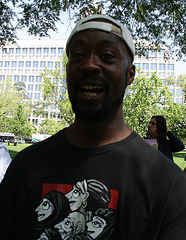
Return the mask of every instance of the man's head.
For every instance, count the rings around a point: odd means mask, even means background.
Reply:
[[[67,67],[67,80],[69,95],[73,109],[77,117],[85,121],[100,121],[114,117],[119,107],[122,105],[124,93],[127,85],[131,84],[134,78],[135,73],[135,69],[132,63],[134,56],[134,45],[129,31],[119,23],[113,19],[104,15],[94,15],[81,20],[77,24],[67,42],[66,50],[69,60]]]
[[[92,15],[82,19],[78,22],[69,37],[67,42],[66,47],[67,56],[69,56],[69,50],[71,41],[75,34],[82,31],[89,30],[99,30],[107,32],[110,32],[117,36],[125,43],[129,50],[133,62],[135,54],[135,49],[132,37],[128,29],[123,25],[114,19],[106,15],[102,15],[96,14],[97,15]]]

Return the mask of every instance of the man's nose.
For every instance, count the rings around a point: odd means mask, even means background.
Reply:
[[[81,68],[80,66],[81,71],[86,72],[95,72],[100,70],[99,59],[97,56],[92,54],[93,55],[91,55],[85,59],[85,60],[81,66]]]

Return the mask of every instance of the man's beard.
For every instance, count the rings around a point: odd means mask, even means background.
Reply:
[[[97,108],[92,106],[93,107],[78,104],[77,101],[75,101],[71,100],[72,108],[76,116],[77,117],[82,120],[88,122],[100,122],[106,120],[112,120],[116,114],[119,107],[122,104],[123,100],[123,93],[122,96],[121,96],[116,99],[112,101],[106,100],[104,101],[101,107]]]
[[[69,97],[71,102],[72,108],[77,118],[87,122],[93,122],[110,121],[114,118],[119,108],[123,102],[124,92],[125,94],[125,89],[125,85],[123,91],[117,98],[113,99],[114,100],[109,99],[108,91],[106,90],[105,95],[105,99],[100,107],[97,107],[93,105],[87,104],[89,105],[79,103],[77,99],[77,90],[78,88],[75,83],[74,90],[75,88],[75,93],[71,94],[69,92]],[[89,78],[95,79],[99,81],[104,81],[104,80],[99,77],[93,76],[89,76]],[[105,81],[106,88],[107,89],[109,89],[108,82],[106,83]],[[84,76],[80,78],[82,80]]]

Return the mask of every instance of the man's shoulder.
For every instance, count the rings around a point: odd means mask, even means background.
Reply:
[[[61,149],[61,146],[63,146],[63,140],[64,142],[63,135],[63,130],[60,131],[48,138],[42,141],[35,143],[19,152],[16,158],[36,158],[39,156],[45,156],[49,155],[54,152],[56,152],[57,149]]]

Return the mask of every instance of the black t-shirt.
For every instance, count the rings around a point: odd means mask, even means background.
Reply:
[[[59,239],[85,239],[118,240],[185,240],[186,234],[186,177],[179,168],[141,138],[134,132],[128,137],[121,141],[96,148],[80,148],[69,143],[66,138],[63,130],[53,136],[20,152],[12,162],[0,187],[0,230],[4,240]]]

